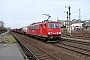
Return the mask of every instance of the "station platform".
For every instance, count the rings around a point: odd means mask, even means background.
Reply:
[[[18,47],[17,44],[0,44],[0,60],[25,60]]]

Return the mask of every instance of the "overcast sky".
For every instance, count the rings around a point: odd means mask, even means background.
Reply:
[[[56,21],[58,16],[58,19],[62,20],[66,20],[66,13],[63,12],[68,10],[69,9],[64,7],[66,6],[70,6],[71,8],[71,19],[79,19],[79,8],[81,12],[81,20],[86,20],[90,19],[90,0],[0,0],[0,20],[3,20],[5,24],[5,28],[6,27],[18,28],[23,27],[35,22],[40,22],[48,18],[47,16],[43,15],[44,14],[50,14],[51,18],[51,20],[52,20]]]

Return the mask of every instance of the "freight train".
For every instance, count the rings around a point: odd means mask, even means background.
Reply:
[[[61,37],[61,26],[60,22],[54,21],[43,21],[41,22],[33,23],[28,26],[18,29],[13,29],[13,31],[19,33],[30,36],[35,38],[42,39],[48,41],[60,41]]]

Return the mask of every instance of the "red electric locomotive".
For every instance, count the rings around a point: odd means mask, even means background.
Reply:
[[[47,41],[54,41],[58,40],[56,41],[60,40],[61,36],[61,29],[60,22],[50,21],[46,21],[42,22],[34,23],[28,26],[27,29],[27,34],[34,37],[43,39]]]

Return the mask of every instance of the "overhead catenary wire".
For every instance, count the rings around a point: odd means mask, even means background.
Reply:
[[[77,0],[69,3],[64,6],[63,6],[51,11],[52,12],[53,12],[62,8],[63,7],[67,6],[68,4],[68,6],[72,4],[73,3],[75,3],[80,0]]]
[[[27,11],[33,4],[35,1],[35,0],[29,5],[29,6],[23,13],[20,18],[22,18],[22,17]],[[63,7],[65,7],[63,6],[61,7],[60,7],[57,9],[51,11],[52,13],[56,11],[57,10],[58,10]],[[73,1],[73,2],[68,3],[71,4],[77,1]],[[80,0],[76,0],[78,1]],[[30,1],[31,0],[29,0],[29,1]],[[67,3],[67,5],[68,5],[68,4]],[[49,8],[50,8],[50,7],[49,6]],[[44,10],[45,10],[45,9],[44,8]],[[37,12],[37,14],[38,14],[38,13]],[[40,17],[41,17],[41,16],[40,15]]]
[[[33,0],[33,1],[29,6],[23,13],[20,17],[21,19],[22,17],[28,10],[33,4],[36,0]],[[30,0],[27,2],[28,3]]]
[[[53,13],[57,11],[55,10],[59,10],[59,9],[68,5],[70,5],[77,2],[78,1],[80,0],[77,0],[69,3],[64,6],[60,7],[57,9],[55,9],[51,11]],[[28,10],[33,4],[35,1],[35,0],[29,5],[29,6],[23,13],[20,18],[22,18],[22,17]],[[44,8],[44,10],[45,10],[45,9]],[[37,12],[37,14],[38,14],[38,13]],[[42,14],[43,14],[43,13],[42,12]],[[35,16],[36,16],[36,15],[35,14]],[[41,17],[41,16],[40,15],[40,17]]]
[[[25,8],[29,2],[31,0],[28,0],[22,10],[25,9]]]
[[[51,11],[51,13],[53,13],[62,8],[63,7],[68,6],[79,1],[80,0],[76,0],[76,1],[71,2],[67,4],[64,6],[62,6],[58,8]],[[50,12],[49,11],[49,13],[50,13]],[[40,15],[40,17],[41,17],[41,16]]]
[[[28,0],[25,5],[22,9],[21,13],[22,11],[23,13],[23,11],[28,3],[29,3],[30,0]],[[20,17],[19,15],[19,19],[20,19],[22,15],[22,13]]]

